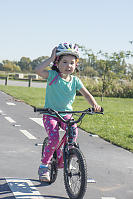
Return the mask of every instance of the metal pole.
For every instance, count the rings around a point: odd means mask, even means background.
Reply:
[[[29,87],[31,87],[32,79],[33,78],[29,78],[28,88]]]
[[[7,85],[8,81],[8,77],[9,76],[5,77],[5,85]]]

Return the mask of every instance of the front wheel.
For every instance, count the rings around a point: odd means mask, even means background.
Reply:
[[[65,188],[67,192],[69,197],[72,199],[82,199],[86,191],[87,185],[87,168],[85,159],[80,149],[76,148],[71,148],[73,149],[70,149],[68,154],[66,162],[66,166],[64,168],[64,180]]]

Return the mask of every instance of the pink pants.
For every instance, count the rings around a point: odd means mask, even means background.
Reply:
[[[58,146],[59,140],[59,127],[60,127],[64,130],[66,130],[66,124],[64,123],[58,118],[48,115],[43,115],[43,120],[44,126],[48,135],[48,145],[45,147],[43,155],[42,162],[44,164],[49,164],[50,161],[57,146]],[[77,125],[75,124],[72,126],[73,130],[73,137],[74,141],[76,141],[78,133]],[[66,115],[64,118],[65,120],[70,119],[71,115]],[[58,160],[61,156],[61,152],[59,151],[57,151]]]

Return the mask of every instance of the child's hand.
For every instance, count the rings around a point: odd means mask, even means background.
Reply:
[[[52,62],[54,62],[56,57],[56,51],[57,47],[55,47],[52,51],[51,58]]]
[[[102,109],[101,106],[100,106],[97,104],[96,103],[93,107],[95,112],[101,112]]]

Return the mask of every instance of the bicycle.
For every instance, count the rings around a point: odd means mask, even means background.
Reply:
[[[50,184],[55,182],[55,181],[57,177],[58,169],[58,163],[57,150],[62,148],[63,146],[63,150],[64,170],[64,182],[66,191],[70,199],[82,199],[86,191],[87,187],[87,166],[85,158],[79,147],[79,144],[76,143],[69,139],[73,133],[72,130],[71,126],[76,123],[79,123],[83,118],[86,114],[92,115],[95,114],[103,114],[103,109],[99,112],[94,112],[94,108],[89,108],[83,111],[76,111],[58,112],[54,110],[47,108],[35,108],[34,106],[34,112],[40,112],[40,114],[47,114],[47,113],[54,116],[55,115],[62,121],[67,124],[67,128],[65,133],[54,152],[53,156],[49,165],[50,177]],[[70,119],[66,120],[65,121],[61,115],[60,114],[62,113],[71,114],[75,114],[79,113],[81,114],[77,120],[75,120],[71,117]],[[44,140],[42,148],[42,156],[45,147],[48,143],[48,138],[47,136]]]

